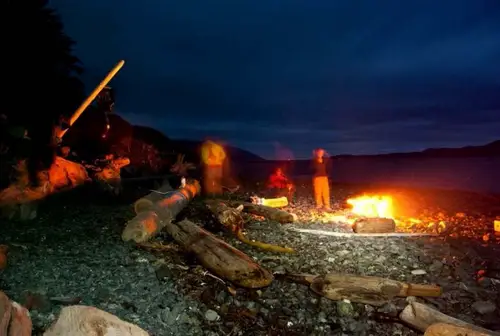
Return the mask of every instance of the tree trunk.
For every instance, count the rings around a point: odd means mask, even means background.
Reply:
[[[469,329],[489,335],[500,335],[500,333],[494,332],[471,324],[444,314],[426,305],[416,302],[412,302],[406,306],[399,316],[402,321],[423,332],[424,332],[432,325],[436,323],[445,323]]]
[[[267,206],[250,203],[249,202],[229,201],[230,206],[236,207],[243,204],[244,208],[243,211],[256,215],[264,217],[267,219],[278,222],[282,224],[291,223],[297,219],[296,215],[290,213],[276,208],[272,208]]]
[[[121,237],[125,241],[133,240],[137,243],[141,243],[145,242],[159,233],[164,228],[166,224],[171,222],[181,211],[200,191],[200,185],[198,181],[194,181],[187,183],[185,187],[179,189],[167,195],[155,203],[152,209],[140,213],[134,218],[127,223]]]
[[[380,306],[386,303],[394,297],[419,296],[432,297],[440,296],[442,292],[440,286],[413,284],[409,284],[389,279],[369,276],[360,276],[337,274],[332,273],[322,276],[317,276],[305,274],[297,274],[283,275],[282,277],[298,283],[309,284],[311,289],[316,293],[335,301],[347,299],[353,302],[363,303],[375,306]]]
[[[169,182],[165,180],[160,188],[141,198],[134,203],[134,209],[136,214],[146,211],[151,210],[154,206],[155,203],[166,197],[169,193],[174,191]]]
[[[271,284],[273,277],[269,271],[263,268],[250,257],[242,252],[216,237],[212,234],[187,219],[175,224],[168,222],[165,229],[184,250],[194,254],[201,264],[208,270],[223,279],[227,280],[235,285],[246,288],[262,288]]]
[[[357,233],[384,233],[395,232],[396,224],[394,220],[389,218],[360,218],[355,221],[353,225],[353,231]]]

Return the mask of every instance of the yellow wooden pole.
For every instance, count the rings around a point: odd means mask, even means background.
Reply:
[[[116,74],[123,66],[126,61],[122,60],[115,65],[115,66],[85,100],[74,113],[71,117],[69,123],[69,127],[71,127],[86,109],[93,101],[97,96],[106,86]],[[62,138],[69,128],[68,129],[59,131],[58,138]]]

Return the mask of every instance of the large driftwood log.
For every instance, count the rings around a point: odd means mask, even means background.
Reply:
[[[406,306],[404,310],[400,314],[400,319],[406,323],[419,330],[424,332],[432,325],[436,323],[445,323],[450,324],[490,335],[494,335],[499,336],[500,334],[474,325],[442,313],[435,309],[423,304],[416,302],[412,302]]]
[[[241,205],[244,207],[243,211],[256,215],[264,217],[270,220],[278,222],[284,224],[293,222],[297,219],[296,215],[290,213],[283,210],[262,205],[255,204],[248,202],[230,201],[228,204],[232,207],[237,207]]]
[[[395,232],[396,224],[394,220],[390,218],[360,218],[355,221],[352,227],[354,232],[359,233],[386,233]]]
[[[254,241],[248,239],[243,232],[244,220],[241,214],[243,207],[243,205],[238,206],[238,208],[232,208],[228,206],[221,201],[217,200],[207,200],[205,203],[209,209],[223,226],[236,235],[239,240],[249,245],[265,250],[274,252],[293,253],[293,249],[287,247],[283,247],[262,242]]]
[[[134,203],[134,210],[136,214],[146,211],[151,210],[154,206],[155,203],[166,197],[167,194],[174,191],[170,184],[168,180],[164,180],[162,186],[157,190],[152,191],[151,193],[141,198]]]
[[[156,202],[151,210],[145,211],[140,213],[126,224],[124,231],[122,233],[122,239],[125,241],[133,240],[137,243],[143,243],[159,233],[164,228],[166,224],[170,223],[190,201],[193,198],[199,193],[201,188],[199,182],[195,180],[188,183],[183,187],[174,192],[170,193],[160,200]]]
[[[488,336],[492,334],[488,334],[470,329],[446,323],[435,323],[426,329],[424,336]]]
[[[291,281],[309,285],[311,289],[318,294],[335,301],[340,300],[347,299],[351,301],[368,304],[376,306],[380,306],[386,303],[394,297],[419,296],[432,297],[440,296],[443,290],[438,286],[430,285],[410,284],[384,278],[368,276],[359,276],[331,273],[326,275],[292,274],[286,274],[281,277]]]
[[[187,220],[184,220],[175,224],[168,222],[165,229],[184,250],[194,254],[201,264],[208,270],[218,276],[238,286],[248,288],[262,288],[271,284],[273,277],[269,271],[263,268],[250,257],[242,252],[216,237],[212,234],[195,224]]]

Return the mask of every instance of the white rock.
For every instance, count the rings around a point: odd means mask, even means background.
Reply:
[[[114,315],[94,307],[79,305],[65,307],[62,309],[58,318],[54,324],[42,335],[47,336],[63,336],[67,335],[76,336],[114,336],[118,335],[123,336],[150,336],[147,332],[135,325],[122,320]]]
[[[417,270],[413,270],[412,269],[411,274],[416,275],[424,275],[428,273],[425,270],[421,269],[415,269]]]

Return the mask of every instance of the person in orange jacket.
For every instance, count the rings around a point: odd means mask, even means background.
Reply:
[[[317,149],[313,152],[314,156],[312,164],[313,176],[313,183],[314,195],[317,209],[323,209],[327,211],[331,211],[330,200],[329,175],[330,173],[330,159],[325,156],[325,151],[322,149]]]
[[[211,140],[208,140],[203,143],[201,150],[201,156],[204,167],[203,189],[207,195],[217,195],[222,194],[223,190],[222,189],[223,169],[224,163],[227,158],[223,146]]]

